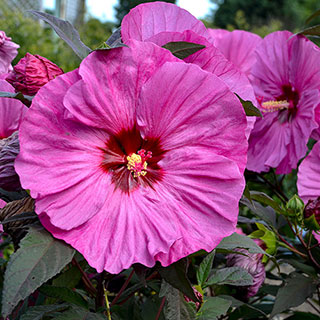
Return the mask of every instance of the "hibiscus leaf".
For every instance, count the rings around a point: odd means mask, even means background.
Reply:
[[[159,295],[161,297],[166,297],[166,304],[164,310],[165,320],[194,320],[196,316],[196,311],[195,304],[191,302],[189,303],[185,300],[182,294],[177,289],[173,287],[165,281],[163,281],[161,287]]]
[[[303,303],[306,299],[312,296],[317,286],[313,279],[297,273],[292,273],[288,279],[284,287],[280,288],[277,294],[272,312],[270,316],[270,320],[274,316],[292,307],[296,307]]]
[[[320,37],[320,25],[317,25],[310,27],[303,30],[296,34],[303,34],[301,35],[311,36]]]
[[[198,299],[195,294],[193,290],[192,286],[186,274],[187,268],[187,264],[185,259],[181,259],[167,267],[158,267],[158,271],[162,278],[171,285],[175,288],[179,290],[189,298],[194,301],[198,301]]]
[[[71,289],[66,287],[52,286],[48,285],[44,285],[40,287],[39,291],[43,294],[49,297],[64,301],[72,304],[77,305],[86,309],[88,309],[88,303],[82,296],[82,295]]]
[[[253,283],[253,279],[251,275],[244,269],[240,267],[227,267],[229,268],[224,268],[215,270],[211,277],[208,280],[205,285],[210,286],[215,284],[220,285],[225,285],[223,284],[238,286],[245,286],[252,285]]]
[[[281,207],[277,202],[267,195],[265,193],[256,191],[251,191],[250,194],[252,199],[257,201],[261,203],[269,206],[274,209],[277,213],[284,215],[286,214],[286,211],[283,209]]]
[[[56,304],[54,305],[43,305],[31,307],[28,308],[26,312],[21,316],[20,320],[41,320],[46,316],[53,312],[55,312],[63,310],[69,307],[68,306],[67,304]]]
[[[33,212],[25,212],[18,214],[6,219],[1,222],[2,225],[5,224],[14,222],[19,221],[34,219],[36,219],[39,217]]]
[[[211,270],[215,254],[215,251],[212,251],[204,258],[199,267],[196,274],[197,278],[198,284],[202,287],[207,279]]]
[[[228,310],[230,307],[232,303],[231,301],[217,297],[207,297],[197,314],[197,320],[211,320],[215,319],[220,316],[224,315]]]
[[[263,117],[261,112],[258,108],[253,105],[251,101],[247,101],[243,100],[240,96],[235,93],[233,93],[237,96],[241,103],[247,116],[250,116]]]
[[[43,20],[49,24],[54,30],[60,38],[66,42],[78,56],[80,59],[84,59],[92,50],[83,43],[80,38],[78,31],[67,21],[58,18],[52,15],[46,13],[33,10],[28,10],[38,18]]]
[[[246,236],[235,233],[233,233],[233,234],[229,236],[222,239],[222,240],[216,248],[216,249],[233,250],[237,248],[243,248],[248,250],[248,252],[253,253],[259,253],[266,254],[266,252],[257,245],[253,240]]]
[[[4,316],[9,315],[18,303],[19,301],[24,299],[28,296],[44,283],[62,270],[71,260],[75,252],[72,248],[61,241],[54,238],[44,229],[30,228],[28,234],[21,240],[19,249],[11,256],[6,269],[4,279],[4,283],[2,299],[2,312]]]
[[[53,319],[58,320],[105,320],[106,318],[102,314],[98,313],[89,312],[89,311],[79,308],[73,308],[71,309],[66,311],[62,313],[58,316],[53,318]]]
[[[316,11],[312,14],[312,15],[307,18],[305,22],[307,24],[311,22],[312,20],[318,16],[320,16],[320,9]]]
[[[19,100],[24,104],[29,107],[31,104],[33,97],[33,96],[24,95],[20,92],[16,93],[10,92],[6,92],[0,91],[0,97],[9,98],[13,98]]]
[[[115,48],[122,47],[126,47],[128,46],[123,43],[122,44],[121,33],[121,29],[120,27],[115,30],[105,43],[107,46],[107,48]]]
[[[162,47],[168,50],[175,56],[180,59],[184,59],[193,54],[206,47],[203,45],[198,44],[189,42],[179,41],[177,42],[170,42],[166,44]]]

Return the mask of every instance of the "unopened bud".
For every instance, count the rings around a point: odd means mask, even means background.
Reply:
[[[20,60],[16,66],[14,66],[14,71],[5,79],[15,88],[16,92],[20,92],[26,95],[34,96],[37,93],[39,89],[51,80],[60,75],[63,74],[63,70],[49,60],[39,55],[34,55],[27,53],[25,57]]]

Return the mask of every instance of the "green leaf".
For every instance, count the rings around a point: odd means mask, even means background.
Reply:
[[[311,215],[311,216],[305,219],[304,220],[304,225],[310,230],[315,231],[319,231],[320,229],[320,227],[318,221],[316,219],[314,214]]]
[[[270,226],[277,228],[277,219],[275,211],[269,206],[265,207],[263,206],[259,203],[255,201],[250,202],[249,200],[242,197],[240,201],[241,203],[242,204],[247,206],[251,211],[256,216],[264,221]]]
[[[83,309],[79,309],[73,308],[62,313],[58,316],[52,319],[59,320],[106,320],[106,317],[103,315],[99,313],[94,313]]]
[[[315,18],[320,15],[320,9],[316,11],[312,14],[312,15],[307,18],[305,23],[307,24],[309,23]]]
[[[54,305],[43,305],[31,307],[28,308],[26,313],[21,316],[20,320],[41,320],[46,316],[53,312],[55,312],[63,310],[69,307],[65,304],[56,304]]]
[[[270,318],[292,307],[296,307],[303,303],[307,298],[311,297],[316,289],[316,284],[312,279],[301,274],[296,273],[292,273],[288,279],[284,287],[280,288],[278,292],[276,297],[275,302]]]
[[[191,284],[186,274],[187,270],[187,263],[185,259],[182,259],[177,262],[172,264],[166,268],[162,267],[158,267],[158,271],[163,279],[175,288],[179,290],[193,301],[199,301],[194,292]]]
[[[166,304],[164,309],[165,319],[168,320],[194,320],[196,315],[196,309],[195,304],[191,302],[187,303],[180,291],[173,287],[165,281],[163,281],[161,287],[159,295],[161,297],[166,296]]]
[[[232,305],[230,306],[239,309],[239,307],[243,306],[247,307],[247,308],[255,311],[266,317],[268,316],[261,310],[249,304],[245,303],[242,301],[238,300],[235,298],[231,296],[227,295],[219,295],[219,297],[227,300],[231,301]]]
[[[166,44],[162,47],[168,50],[175,56],[180,59],[184,59],[193,54],[206,47],[203,45],[198,44],[189,42],[180,41],[178,42],[170,42]]]
[[[121,29],[120,27],[115,30],[105,43],[108,48],[115,48],[122,47],[126,47],[128,46],[122,43],[121,34]]]
[[[33,10],[29,10],[32,14],[46,22],[52,27],[59,37],[67,43],[78,56],[80,59],[84,59],[92,50],[83,43],[80,38],[78,31],[67,21],[58,18],[52,15],[46,13]]]
[[[2,312],[4,316],[9,315],[20,300],[24,299],[28,296],[44,283],[58,273],[71,261],[75,251],[63,242],[55,239],[48,232],[43,229],[30,228],[28,234],[21,240],[19,249],[11,256],[5,272],[3,293],[2,300]]]
[[[20,92],[16,93],[10,92],[6,92],[0,91],[0,97],[7,98],[11,98],[19,100],[24,104],[29,107],[30,106],[32,102],[33,96],[24,95]]]
[[[249,188],[248,189],[248,185],[246,185],[244,190],[243,194],[250,202],[251,204],[252,202],[252,201]]]
[[[233,234],[227,237],[222,239],[222,240],[217,247],[217,249],[232,250],[236,249],[237,248],[244,248],[248,250],[248,252],[253,253],[259,253],[266,254],[266,252],[257,245],[253,240],[246,236],[235,233],[233,233]]]
[[[199,267],[196,274],[197,278],[198,284],[202,287],[209,275],[210,271],[211,270],[215,254],[215,253],[216,252],[212,251],[204,258]]]
[[[47,285],[43,285],[39,290],[41,293],[52,298],[55,298],[63,301],[66,302],[77,305],[86,309],[88,308],[88,302],[82,297],[83,296],[75,291],[74,291],[69,288],[63,287],[58,287]]]
[[[293,315],[289,317],[285,319],[287,320],[319,320],[320,318],[320,317],[314,314],[305,312],[294,312],[294,315]]]
[[[277,238],[274,232],[270,230],[262,224],[258,223],[256,223],[256,227],[257,226],[259,230],[253,232],[248,236],[251,238],[256,239],[260,239],[266,244],[267,248],[265,251],[269,254],[272,255],[277,251]]]
[[[78,268],[73,266],[74,267],[72,267],[61,274],[52,281],[53,286],[60,287],[64,287],[73,288],[78,284],[80,280],[82,275]]]
[[[296,34],[299,34],[297,35],[301,34],[307,36],[314,36],[319,37],[320,35],[320,25],[314,25],[316,26],[309,27],[303,30]]]
[[[285,210],[283,210],[277,202],[267,195],[265,193],[256,191],[251,191],[250,193],[252,199],[257,201],[261,203],[269,206],[273,208],[277,213],[285,215],[286,214]]]
[[[197,314],[197,320],[211,320],[215,319],[220,316],[225,314],[231,306],[232,302],[225,299],[223,299],[219,297],[207,297]]]
[[[258,108],[253,105],[251,101],[247,101],[243,100],[240,96],[235,93],[233,93],[237,96],[241,103],[247,116],[252,116],[261,117],[261,118],[263,117],[261,112]]]
[[[208,280],[205,285],[208,286],[215,285],[213,284],[221,285],[225,284],[229,285],[238,286],[245,286],[252,285],[253,283],[253,279],[251,275],[244,269],[240,267],[227,267],[229,268],[224,268],[215,270],[211,277]]]

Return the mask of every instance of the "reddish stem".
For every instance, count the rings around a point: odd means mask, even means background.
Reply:
[[[164,297],[163,296],[161,303],[157,314],[155,318],[155,320],[159,320],[161,313],[165,303],[166,298]]]
[[[134,269],[130,274],[125,282],[116,296],[113,300],[110,306],[113,306],[119,299],[121,295],[124,291],[128,285],[134,273]]]

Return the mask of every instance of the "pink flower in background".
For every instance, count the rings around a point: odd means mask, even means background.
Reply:
[[[140,263],[150,267],[157,261],[166,266],[200,249],[210,251],[226,236],[235,230],[238,212],[238,202],[244,187],[242,172],[245,166],[247,145],[244,133],[246,125],[244,112],[238,100],[220,79],[194,65],[184,63],[174,57],[170,52],[151,43],[128,41],[129,47],[94,52],[81,62],[80,69],[60,76],[41,89],[36,96],[20,129],[21,151],[16,161],[16,168],[25,189],[29,189],[32,197],[36,199],[36,211],[45,227],[56,237],[64,240],[82,253],[89,263],[100,272],[104,269],[112,273],[117,273],[135,263]]]
[[[131,39],[156,43],[157,45],[162,46],[170,42],[185,41],[200,44],[206,47],[184,59],[185,62],[195,64],[204,70],[214,74],[223,80],[227,85],[231,91],[236,93],[244,100],[251,100],[256,106],[257,104],[253,89],[248,79],[246,74],[236,67],[213,44],[214,40],[211,38],[210,34],[202,22],[197,19],[187,11],[173,4],[162,2],[154,2],[139,5],[133,9],[124,18],[121,25],[121,33],[123,42],[126,43]],[[248,138],[255,120],[251,117],[246,134]],[[240,53],[246,55],[247,51]]]
[[[310,41],[302,36],[293,36],[289,31],[280,31],[267,35],[257,49],[257,63],[252,67],[253,84],[256,95],[260,100],[264,118],[258,118],[249,140],[248,160],[247,169],[258,172],[267,171],[271,168],[277,168],[276,173],[281,174],[286,174],[296,167],[299,160],[306,155],[308,141],[312,132],[318,125],[315,119],[315,109],[320,101],[319,85],[320,81],[320,50]]]
[[[7,98],[0,98],[0,188],[8,190],[15,190],[20,188],[19,178],[16,173],[14,167],[14,161],[19,152],[18,130],[27,108],[23,103],[15,99]],[[0,91],[9,92],[14,92],[14,88],[9,83],[4,80],[0,80]]]
[[[7,37],[4,31],[0,31],[0,75],[9,72],[12,68],[11,63],[13,59],[17,56],[18,52],[17,50],[20,46],[13,42],[12,42],[10,37]]]
[[[313,147],[312,151],[309,154],[302,162],[299,167],[298,172],[298,178],[297,182],[298,194],[306,204],[310,200],[314,200],[320,197],[320,142],[317,142]]]
[[[256,61],[255,51],[256,47],[260,44],[262,40],[261,37],[253,33],[241,30],[235,30],[231,32],[226,30],[218,29],[208,29],[209,33],[214,41],[214,45],[220,50],[226,58],[234,64],[237,68],[243,72],[248,76],[250,75],[251,69]]]
[[[5,207],[5,206],[7,203],[1,199],[0,200],[0,209],[4,207]],[[1,232],[5,231],[3,230],[3,226],[1,223],[0,226],[0,232]],[[0,243],[4,242],[3,241],[2,236],[0,239]],[[2,251],[0,251],[0,257],[3,257]]]
[[[16,90],[16,92],[21,92],[24,94],[32,96],[36,94],[40,88],[51,80],[60,75],[63,74],[63,70],[49,60],[39,55],[34,55],[27,53],[24,58],[21,59],[15,67],[14,65],[14,70],[6,79]]]

